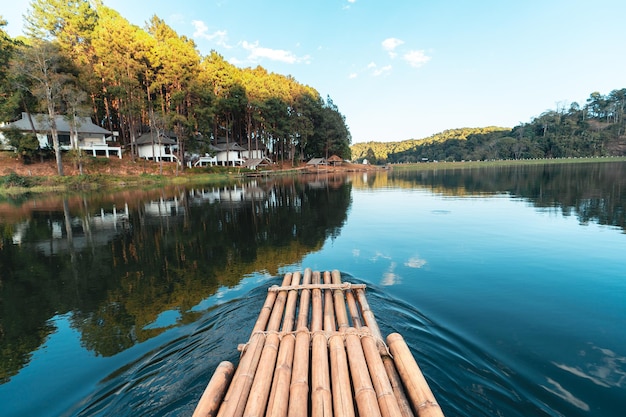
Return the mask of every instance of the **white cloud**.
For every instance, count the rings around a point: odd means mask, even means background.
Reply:
[[[392,66],[390,65],[386,65],[386,66],[379,68],[374,69],[373,74],[375,76],[379,76],[388,74],[392,69]]]
[[[379,68],[375,62],[371,62],[367,65],[366,69],[370,71],[372,76],[378,76],[389,73],[391,71],[392,67],[391,65],[384,66]]]
[[[353,79],[358,77],[358,74],[353,72],[354,73],[350,73],[348,76],[349,79]]]
[[[343,9],[346,10],[350,8],[352,4],[356,3],[356,0],[347,0],[347,2],[348,4],[343,6]]]
[[[376,252],[375,254],[370,260],[374,262],[378,261],[380,259],[384,259],[389,260],[392,258],[388,255],[384,254],[381,252]]]
[[[391,286],[395,285],[400,282],[400,277],[396,274],[393,272],[385,272],[383,275],[381,282],[381,285],[386,286]]]
[[[416,269],[422,268],[425,264],[426,266],[427,261],[416,256],[411,258],[404,264],[404,265],[411,268],[418,268]]]
[[[395,51],[396,48],[401,45],[405,42],[401,40],[396,38],[386,38],[382,43],[383,49],[386,50],[391,58],[394,58],[398,55]]]
[[[383,273],[383,276],[381,281],[381,285],[386,286],[392,286],[400,283],[401,281],[401,277],[397,274],[394,271],[396,267],[396,263],[395,262],[391,262],[387,271]]]
[[[248,60],[256,62],[260,59],[264,58],[276,61],[292,64],[302,62],[306,62],[310,60],[310,56],[299,57],[289,51],[278,49],[259,47],[258,42],[252,43],[245,41],[241,44],[243,48],[250,52]]]
[[[403,59],[407,62],[413,67],[418,68],[430,61],[431,57],[427,56],[423,50],[411,50],[403,55]]]
[[[227,43],[227,31],[217,31],[213,33],[207,33],[209,32],[208,28],[204,22],[196,20],[191,22],[195,29],[195,31],[192,36],[195,38],[200,38],[208,40],[214,42],[220,46],[227,48],[231,48]]]
[[[548,382],[554,386],[554,389],[550,389],[544,385],[541,385],[544,389],[568,402],[577,407],[585,411],[589,411],[590,409],[589,405],[583,401],[576,397],[571,392],[567,390],[556,381],[550,378],[546,378]]]

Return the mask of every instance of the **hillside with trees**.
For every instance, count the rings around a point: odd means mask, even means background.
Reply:
[[[474,160],[554,158],[605,156],[626,156],[626,89],[616,89],[605,95],[593,91],[583,106],[575,102],[570,105],[547,111],[527,123],[520,124],[512,129],[495,127],[451,129],[420,140],[413,139],[399,142],[379,142],[357,143],[352,146],[352,155],[354,160],[361,161],[365,159],[374,164],[389,163],[408,163],[430,161],[451,161]]]
[[[269,72],[263,68],[239,68],[229,63],[216,50],[203,57],[191,39],[179,35],[156,15],[142,28],[131,24],[117,12],[97,1],[32,0],[25,18],[25,37],[12,38],[2,29],[8,23],[0,16],[0,121],[14,121],[23,113],[45,113],[50,121],[60,115],[71,118],[88,116],[98,125],[110,131],[119,132],[119,144],[131,152],[135,138],[148,131],[167,132],[178,139],[178,159],[190,153],[202,154],[209,151],[209,145],[219,140],[238,144],[249,150],[264,146],[273,161],[295,165],[312,157],[336,155],[350,159],[350,134],[344,117],[329,97],[323,99],[313,87],[301,84],[292,77]],[[51,124],[52,136],[59,174],[63,174],[57,137]],[[27,135],[17,141],[21,151],[36,152],[25,143],[29,140]]]

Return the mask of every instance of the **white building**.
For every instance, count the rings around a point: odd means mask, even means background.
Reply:
[[[87,117],[78,117],[74,118],[75,127],[66,116],[58,115],[54,117],[61,150],[71,150],[71,144],[75,143],[80,149],[95,156],[102,155],[108,157],[112,154],[122,158],[122,148],[118,146],[109,146],[114,140],[115,133],[96,125]],[[17,128],[24,134],[35,132],[41,148],[53,147],[52,137],[49,117],[44,114],[30,114],[23,112],[21,118],[16,121],[0,125],[0,143],[4,149],[9,148],[6,138],[2,134],[1,129]]]

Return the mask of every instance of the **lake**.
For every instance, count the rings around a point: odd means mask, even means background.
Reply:
[[[284,272],[340,269],[344,280],[367,284],[368,298],[384,335],[398,331],[405,337],[446,416],[624,416],[626,399],[626,162],[520,165],[445,170],[446,164],[433,164],[433,169],[413,171],[398,168],[385,172],[247,180],[229,186],[162,189],[66,197],[54,196],[0,200],[0,416],[190,416],[218,362],[238,359],[237,345],[246,342],[270,286],[279,283]]]

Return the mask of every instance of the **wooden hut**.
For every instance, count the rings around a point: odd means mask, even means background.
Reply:
[[[266,299],[247,343],[239,347],[241,354],[238,366],[226,361],[219,364],[208,384],[192,417],[288,416],[292,417],[323,416],[439,417],[444,416],[423,375],[402,336],[393,332],[384,340],[365,296],[365,285],[342,283],[339,271],[313,272],[307,268],[303,274],[299,272],[285,274],[281,286],[270,287]]]
[[[327,162],[330,164],[328,165],[337,166],[341,166],[343,162],[342,158],[336,155],[333,155],[327,159]]]

